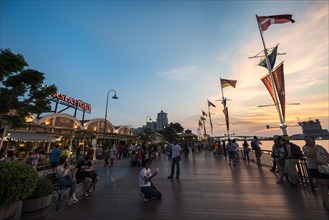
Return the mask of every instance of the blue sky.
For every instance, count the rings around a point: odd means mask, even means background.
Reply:
[[[207,111],[207,98],[218,106],[211,109],[215,135],[222,135],[226,131],[222,107],[217,100],[221,97],[219,78],[238,80],[237,88],[224,88],[225,96],[233,100],[228,103],[232,133],[244,135],[271,135],[280,133],[279,129],[265,130],[266,123],[276,127],[280,122],[275,108],[257,108],[263,104],[272,104],[272,101],[260,78],[266,74],[266,69],[257,66],[259,59],[247,59],[263,50],[255,15],[292,14],[296,22],[271,26],[264,34],[267,47],[272,47],[279,43],[279,52],[288,54],[277,57],[277,64],[285,60],[286,102],[300,102],[300,106],[287,106],[286,120],[288,125],[297,123],[298,119],[302,120],[319,118],[324,128],[328,128],[328,1],[138,1],[9,1],[1,0],[0,41],[0,48],[10,48],[12,52],[22,54],[32,68],[45,73],[47,84],[55,84],[60,92],[92,104],[92,114],[86,114],[85,119],[104,118],[107,91],[115,89],[119,100],[109,100],[108,119],[114,125],[126,125],[137,127],[144,125],[148,114],[154,121],[161,110],[168,113],[169,122],[178,122],[195,133],[202,110]],[[300,133],[300,128],[292,127],[287,129],[289,134]],[[77,117],[81,120],[82,114],[78,113]],[[209,121],[205,122],[209,132]]]

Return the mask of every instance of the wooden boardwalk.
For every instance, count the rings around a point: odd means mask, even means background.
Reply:
[[[93,198],[86,200],[81,200],[77,203],[58,212],[51,213],[48,219],[88,220],[99,219],[133,219],[148,220],[161,219],[166,220],[171,219],[175,220],[182,219],[194,220],[213,219],[279,219],[289,220],[314,219],[318,220],[327,219],[329,215],[322,206],[319,195],[304,187],[292,188],[289,184],[281,185],[276,184],[277,174],[270,172],[268,167],[259,168],[253,163],[248,164],[241,160],[236,166],[230,167],[224,157],[214,157],[210,152],[201,152],[195,158],[181,159],[181,174],[180,179],[166,179],[170,172],[170,163],[164,156],[154,164],[151,165],[151,169],[159,168],[160,172],[154,181],[163,193],[163,199],[155,200],[144,203],[139,196],[138,175],[141,168],[132,168],[124,175],[115,181],[99,190]],[[101,175],[106,175],[106,172],[101,172]]]

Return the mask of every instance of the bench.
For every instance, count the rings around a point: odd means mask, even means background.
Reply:
[[[59,179],[56,174],[57,173],[51,173],[45,172],[44,175],[44,177],[50,180],[52,184],[54,190],[53,193],[54,195],[52,199],[52,202],[55,203],[56,207],[56,211],[58,211],[61,205],[65,200],[66,199],[66,195],[63,193],[67,192],[65,191],[71,188],[70,186],[61,186]]]

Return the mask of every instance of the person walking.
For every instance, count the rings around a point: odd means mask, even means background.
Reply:
[[[108,166],[109,166],[109,164],[108,160],[110,156],[110,150],[108,146],[105,148],[103,155],[104,153],[104,160],[105,164],[104,162],[104,168]]]
[[[233,161],[233,166],[236,166],[235,162],[236,146],[232,141],[231,139],[228,139],[228,141],[227,145],[226,145],[229,156],[229,164],[231,167],[231,161]]]
[[[116,158],[117,151],[115,145],[113,145],[110,150],[110,156],[111,158],[110,167],[111,169],[114,165],[114,161]]]
[[[176,165],[176,179],[179,179],[180,173],[180,163],[179,165],[180,158],[181,148],[176,139],[175,144],[171,145],[171,172],[170,176],[166,177],[169,179],[172,179],[174,175],[175,167]]]
[[[159,199],[162,197],[162,193],[160,191],[155,185],[152,180],[158,173],[159,172],[158,167],[152,175],[152,173],[150,167],[150,160],[146,159],[144,164],[144,168],[140,171],[139,176],[139,183],[140,191],[141,191],[140,195],[144,202],[146,202],[150,200],[151,199]]]
[[[101,146],[99,144],[96,149],[96,157],[95,164],[100,163],[100,161],[102,158],[103,150]]]

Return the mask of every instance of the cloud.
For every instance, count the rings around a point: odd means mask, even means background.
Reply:
[[[183,80],[195,74],[196,76],[198,67],[195,65],[187,67],[183,67],[172,69],[168,71],[158,73],[157,75],[166,79],[173,80]]]

